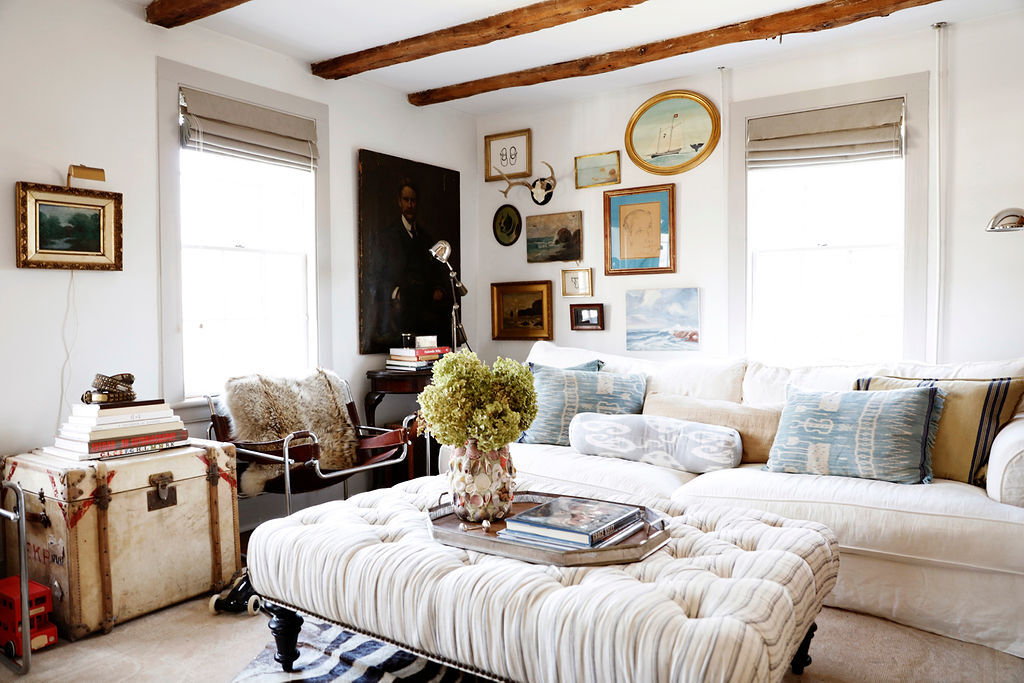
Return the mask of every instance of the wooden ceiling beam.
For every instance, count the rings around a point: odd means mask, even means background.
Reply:
[[[344,55],[312,64],[312,74],[328,79],[340,79],[370,70],[415,60],[455,50],[484,45],[494,41],[530,33],[607,12],[641,4],[647,0],[547,0],[477,20],[414,37]]]
[[[414,105],[421,106],[460,99],[492,91],[614,71],[723,45],[761,39],[769,39],[788,34],[813,32],[847,25],[871,18],[886,16],[896,11],[929,4],[939,0],[834,0],[700,32],[616,51],[474,80],[408,94],[408,101]]]
[[[147,22],[167,28],[177,27],[212,15],[239,5],[243,4],[249,0],[155,0],[147,5],[146,12]]]

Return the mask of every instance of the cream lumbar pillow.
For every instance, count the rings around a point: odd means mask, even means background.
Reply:
[[[857,380],[855,388],[862,391],[878,391],[904,389],[911,387],[937,387],[945,391],[946,397],[931,457],[933,477],[959,481],[985,487],[987,463],[992,442],[1000,428],[1011,420],[1024,393],[1024,378],[974,379],[914,379],[891,377],[872,377]]]
[[[756,406],[721,400],[693,398],[679,394],[649,393],[646,398],[643,409],[643,414],[663,416],[695,422],[732,428],[739,432],[742,440],[742,463],[766,463],[778,427],[783,404]]]

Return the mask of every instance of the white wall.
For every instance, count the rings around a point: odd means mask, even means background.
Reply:
[[[728,348],[725,151],[721,145],[702,165],[677,176],[657,176],[640,170],[626,157],[622,135],[631,114],[648,97],[669,89],[692,89],[709,97],[721,111],[734,102],[932,70],[935,63],[935,31],[925,29],[899,38],[831,52],[816,51],[793,61],[728,66],[730,70],[725,96],[718,71],[601,95],[582,102],[483,117],[477,120],[477,158],[481,160],[484,135],[529,127],[533,133],[534,176],[540,175],[539,159],[553,164],[560,182],[551,203],[543,207],[534,206],[523,187],[514,189],[508,197],[524,216],[582,209],[584,225],[584,266],[594,268],[595,296],[591,299],[565,299],[558,295],[561,267],[576,267],[575,263],[526,264],[525,235],[512,247],[502,247],[489,235],[493,211],[507,200],[498,193],[505,183],[484,183],[482,162],[478,162],[480,261],[488,266],[470,286],[477,326],[470,333],[476,349],[487,359],[499,354],[521,359],[528,353],[529,342],[490,340],[489,282],[551,279],[555,288],[555,343],[624,353],[625,291],[629,289],[696,286],[702,288],[702,354],[725,354]],[[1017,38],[1024,33],[1024,11],[948,26],[950,106],[943,121],[948,125],[943,157],[947,170],[944,302],[938,334],[938,359],[943,362],[1024,356],[1024,320],[1013,300],[1024,290],[1024,233],[986,234],[983,229],[996,210],[1024,204],[1024,168],[1019,161],[1024,139],[1019,111],[1024,110],[1024,80]],[[677,271],[674,275],[603,276],[603,190],[664,183],[676,183]],[[575,190],[572,176],[574,156],[614,150],[622,151],[622,185]],[[569,330],[568,304],[591,301],[605,303],[606,330],[600,333]],[[723,140],[728,137],[728,117],[723,116]]]
[[[325,351],[323,362],[351,380],[358,397],[366,391],[365,371],[382,366],[382,357],[357,354],[356,151],[363,147],[457,170],[462,174],[463,230],[476,217],[476,143],[465,131],[474,129],[472,119],[447,107],[413,108],[400,93],[357,81],[328,82],[310,75],[308,64],[192,26],[168,30],[145,23],[142,8],[112,0],[11,0],[0,4],[0,88],[5,96],[0,132],[0,188],[0,222],[9,237],[0,240],[0,372],[5,389],[0,394],[0,453],[12,453],[49,443],[68,408],[59,406],[64,331],[72,348],[67,385],[71,402],[90,385],[94,373],[134,372],[139,397],[159,396],[159,254],[157,130],[157,57],[163,57],[227,76],[327,104],[330,109],[333,348]],[[124,195],[124,270],[120,272],[76,272],[73,277],[73,304],[67,321],[70,272],[15,268],[13,183],[21,180],[62,185],[71,162],[106,168],[106,183],[73,181],[76,186],[120,192]],[[404,412],[408,404],[381,405],[379,419]],[[476,276],[471,261],[466,274]]]

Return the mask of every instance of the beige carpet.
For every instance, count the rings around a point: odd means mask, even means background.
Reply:
[[[21,681],[189,681],[213,683],[230,681],[272,640],[265,615],[254,616],[229,614],[209,615],[206,598],[199,598],[117,626],[110,634],[94,636],[72,643],[59,643],[34,655],[31,672]],[[1024,660],[989,649],[929,634],[877,618],[826,608],[817,620],[819,628],[810,648],[813,662],[802,676],[786,675],[786,683],[910,681],[1010,683],[1024,681]],[[6,668],[0,667],[0,681],[17,679]]]

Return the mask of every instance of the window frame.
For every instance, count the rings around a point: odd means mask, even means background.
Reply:
[[[936,325],[929,305],[929,291],[934,291],[936,284],[931,282],[929,258],[929,150],[930,130],[929,73],[924,72],[897,77],[731,103],[729,112],[728,263],[728,346],[730,355],[746,355],[750,296],[749,265],[746,234],[747,208],[746,130],[748,119],[813,109],[897,97],[905,98],[905,180],[904,193],[905,201],[903,333],[903,358],[927,360],[929,331]]]
[[[178,120],[178,90],[183,85],[315,120],[321,145],[315,180],[316,282],[317,344],[318,364],[330,367],[332,350],[330,215],[329,146],[328,105],[263,87],[158,57],[158,103],[159,200],[160,298],[159,324],[160,370],[159,389],[163,398],[174,407],[184,408],[203,402],[201,398],[184,396],[180,216],[180,150]]]

